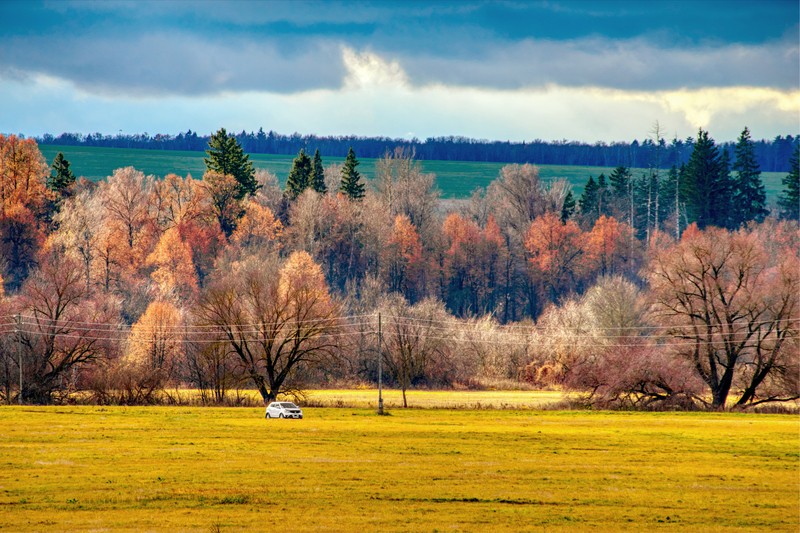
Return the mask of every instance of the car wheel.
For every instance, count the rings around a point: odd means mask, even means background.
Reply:
[[[271,416],[269,412],[267,412],[265,416],[267,419],[271,418]]]
[[[280,415],[279,413],[279,418],[282,418],[280,419],[284,418],[284,416],[282,412]]]

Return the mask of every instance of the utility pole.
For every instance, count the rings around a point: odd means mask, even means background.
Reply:
[[[381,314],[379,311],[378,316],[378,387],[379,391],[378,406],[378,414],[383,416],[384,412],[382,393],[382,327]]]
[[[20,346],[20,335],[21,317],[18,313],[15,317],[15,337],[18,357],[19,369],[19,390],[18,401],[19,405],[23,405],[23,369],[22,350]]]

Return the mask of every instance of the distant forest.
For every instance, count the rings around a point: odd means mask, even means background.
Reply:
[[[693,150],[695,139],[652,140],[590,144],[574,141],[549,141],[538,140],[517,142],[480,140],[457,136],[435,137],[423,140],[380,137],[302,135],[298,133],[286,135],[270,131],[265,133],[261,127],[256,133],[243,131],[235,136],[246,152],[287,155],[296,155],[302,147],[308,152],[318,149],[323,157],[345,157],[352,146],[360,158],[379,158],[394,151],[396,147],[410,147],[415,151],[417,159],[429,160],[528,163],[547,165],[565,165],[643,168],[654,166],[666,168],[688,162]],[[205,151],[211,136],[189,131],[177,135],[161,134],[119,134],[115,135],[64,133],[57,136],[46,134],[35,140],[42,145],[89,146],[166,150]],[[769,140],[754,140],[754,152],[761,172],[788,172],[790,158],[795,145],[800,141],[800,135],[788,135]],[[716,145],[733,159],[735,142],[724,142]]]

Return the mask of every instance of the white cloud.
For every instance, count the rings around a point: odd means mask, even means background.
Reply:
[[[346,72],[343,85],[349,90],[369,88],[374,89],[384,87],[406,87],[408,83],[408,77],[397,61],[388,61],[376,54],[368,51],[358,52],[348,47],[342,46],[342,59]]]

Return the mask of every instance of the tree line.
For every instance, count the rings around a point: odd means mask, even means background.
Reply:
[[[297,154],[303,148],[307,153],[314,146],[326,157],[344,157],[351,146],[361,157],[379,158],[399,147],[411,147],[419,159],[563,165],[646,168],[654,161],[657,153],[664,168],[687,163],[694,148],[694,138],[679,139],[649,138],[629,142],[589,143],[563,140],[551,141],[537,140],[516,142],[475,139],[458,136],[429,137],[423,140],[379,137],[302,135],[298,133],[287,135],[259,128],[258,133],[242,131],[233,136],[246,152],[289,155]],[[95,133],[85,135],[76,133],[47,134],[35,139],[40,145],[91,146],[164,150],[204,151],[212,137],[188,130],[175,135],[165,134],[125,134],[107,135]],[[800,136],[791,134],[770,139],[754,140],[753,145],[754,155],[760,168],[767,172],[786,172],[790,170],[787,164],[793,150],[800,140]],[[723,142],[717,148],[733,159],[735,142]]]
[[[243,386],[257,389],[265,401],[310,385],[375,382],[380,357],[390,382],[404,391],[414,386],[486,386],[503,383],[566,387],[595,405],[723,407],[733,402],[743,407],[800,397],[797,294],[800,289],[800,234],[797,223],[797,150],[784,183],[787,209],[771,214],[755,209],[752,220],[703,219],[703,210],[688,207],[704,183],[716,184],[724,166],[707,133],[700,130],[690,162],[683,170],[676,230],[669,215],[658,215],[656,185],[668,179],[653,165],[649,217],[642,223],[642,187],[615,175],[603,201],[574,200],[567,181],[541,182],[535,165],[505,165],[494,182],[459,205],[440,203],[434,176],[423,172],[411,148],[384,153],[369,184],[361,178],[354,148],[342,164],[325,165],[319,152],[298,151],[285,189],[268,171],[254,169],[237,138],[220,129],[207,144],[206,172],[201,180],[169,174],[162,181],[127,166],[98,183],[75,179],[61,154],[48,166],[34,140],[0,136],[0,234],[3,291],[0,295],[0,396],[3,400],[42,403],[70,400],[80,390],[98,403],[145,403],[162,401],[171,386],[198,387],[205,402],[223,402]],[[752,185],[744,130],[738,157],[727,168],[738,168],[731,199]],[[377,314],[383,316],[382,344],[377,339]],[[712,167],[714,179],[697,178]],[[628,218],[633,189],[634,215]]]

